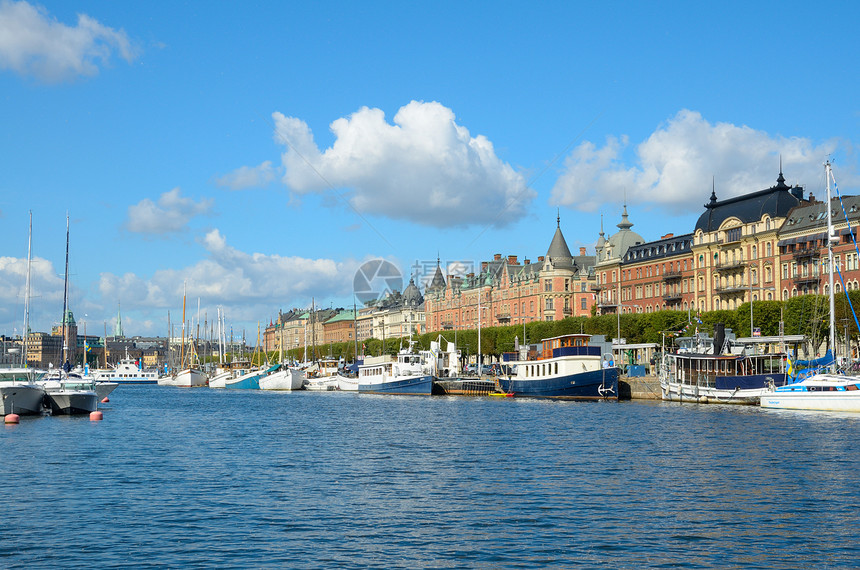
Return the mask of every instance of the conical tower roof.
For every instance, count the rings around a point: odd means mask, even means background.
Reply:
[[[557,219],[557,228],[554,235],[546,255],[547,260],[554,265],[570,265],[572,262],[572,256],[565,239],[560,229],[560,216]]]
[[[437,267],[434,275],[431,282],[427,288],[430,290],[435,290],[444,289],[446,285],[445,281],[440,265],[440,259],[437,255]]]

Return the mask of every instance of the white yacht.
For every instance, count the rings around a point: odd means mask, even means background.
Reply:
[[[4,416],[8,414],[28,415],[39,414],[44,411],[45,389],[39,382],[46,372],[28,368],[8,368],[0,370],[0,412]]]
[[[144,370],[140,361],[129,357],[127,348],[126,350],[126,356],[118,362],[114,368],[109,370],[96,370],[93,375],[97,381],[101,381],[116,382],[122,384],[157,384],[158,380],[158,373],[154,370]]]

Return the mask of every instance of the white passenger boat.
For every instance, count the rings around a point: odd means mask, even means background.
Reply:
[[[113,369],[94,371],[93,375],[97,381],[116,382],[122,384],[157,384],[158,380],[158,373],[154,370],[144,370],[140,363],[140,361],[129,357],[127,348],[126,350],[126,356],[118,362]]]

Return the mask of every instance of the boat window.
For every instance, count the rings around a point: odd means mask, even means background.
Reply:
[[[558,374],[558,362],[554,363],[555,369],[554,373],[557,374]]]

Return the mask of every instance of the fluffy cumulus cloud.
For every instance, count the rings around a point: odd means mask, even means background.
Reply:
[[[391,124],[386,121],[383,111],[364,107],[346,118],[337,119],[330,126],[335,139],[330,148],[319,149],[307,124],[299,119],[274,112],[276,140],[287,147],[281,158],[284,170],[283,180],[293,192],[301,193],[333,191],[348,201],[351,208],[360,213],[407,220],[429,226],[446,227],[473,224],[492,224],[503,226],[521,217],[536,193],[528,187],[523,176],[497,157],[492,143],[483,135],[472,137],[466,128],[457,124],[453,112],[439,103],[412,101],[397,112]]]
[[[799,183],[811,186],[822,177],[822,162],[836,147],[835,140],[816,145],[804,138],[776,136],[744,126],[727,123],[711,124],[696,111],[682,110],[635,147],[635,165],[626,165],[622,154],[630,143],[626,136],[608,138],[602,148],[586,141],[574,149],[565,161],[562,173],[552,190],[551,203],[592,212],[608,200],[653,204],[676,213],[700,211],[710,195],[713,183],[717,196],[721,199],[763,189],[775,184],[781,155],[784,174],[788,183]]]
[[[75,27],[58,22],[42,8],[34,6],[25,1],[0,0],[0,69],[7,69],[25,75],[30,75],[47,82],[56,82],[80,76],[92,76],[98,73],[100,65],[106,64],[115,52],[130,63],[136,56],[136,51],[126,33],[103,25],[91,17],[80,13]]]
[[[58,321],[62,313],[62,304],[64,284],[62,278],[49,260],[34,256],[30,264],[30,323],[42,323],[34,326],[47,326],[51,323]],[[23,328],[25,292],[26,288],[27,259],[0,255],[0,332],[7,334],[20,334]],[[80,291],[72,290],[73,297],[79,298]]]
[[[234,190],[263,187],[275,180],[276,175],[276,171],[271,162],[272,161],[266,161],[255,167],[249,167],[243,166],[234,171],[216,179],[216,184]]]
[[[339,261],[243,252],[229,245],[224,235],[216,228],[199,240],[207,253],[206,258],[186,268],[160,270],[148,278],[133,274],[117,275],[106,273],[101,274],[97,288],[106,307],[121,298],[124,312],[134,312],[141,323],[148,319],[156,323],[163,322],[167,311],[171,309],[174,322],[182,320],[176,316],[181,307],[183,284],[187,285],[188,303],[195,308],[189,312],[196,312],[196,299],[200,297],[202,310],[211,316],[216,314],[216,308],[221,305],[232,322],[241,322],[246,326],[252,326],[263,315],[271,315],[280,307],[285,309],[308,304],[312,295],[322,298],[348,298],[359,263],[353,260]],[[152,334],[163,334],[159,329]]]
[[[196,216],[207,215],[211,212],[214,202],[211,198],[198,201],[182,196],[180,188],[175,188],[162,194],[156,203],[147,198],[135,205],[129,207],[125,227],[129,232],[154,235],[162,235],[184,231],[192,218]]]

